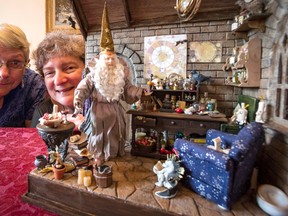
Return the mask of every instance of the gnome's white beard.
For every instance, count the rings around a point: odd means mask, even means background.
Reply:
[[[119,63],[117,63],[115,67],[108,66],[104,63],[100,61],[99,61],[93,71],[94,75],[95,86],[102,95],[106,98],[108,102],[115,101],[119,101],[120,98],[123,92],[125,83],[124,76],[125,76],[124,71],[124,66]]]

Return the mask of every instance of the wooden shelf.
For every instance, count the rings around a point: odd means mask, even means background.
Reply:
[[[234,29],[233,32],[248,32],[248,31],[253,29],[257,29],[262,32],[266,31],[265,30],[265,19],[271,15],[270,13],[262,13],[264,14],[260,14],[251,16],[244,20],[242,24],[237,27],[239,28]]]
[[[246,78],[241,82],[243,83],[234,83],[236,82],[228,83],[227,85],[239,87],[244,88],[244,87],[255,88],[260,86],[261,62],[261,39],[259,38],[253,38],[248,42],[247,49],[247,54],[241,54],[242,58],[241,59],[237,61],[235,65],[236,65],[239,61],[241,66],[243,63],[246,73]],[[232,68],[232,73],[237,71],[237,70],[242,68]]]

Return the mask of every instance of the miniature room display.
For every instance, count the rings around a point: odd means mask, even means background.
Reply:
[[[175,154],[167,154],[167,160],[163,163],[159,160],[153,167],[153,171],[157,176],[158,181],[154,184],[158,187],[163,187],[167,188],[161,191],[157,191],[156,190],[155,195],[161,198],[172,198],[176,196],[177,192],[177,185],[179,181],[183,176],[185,171],[183,167],[180,166],[180,162],[178,158]]]

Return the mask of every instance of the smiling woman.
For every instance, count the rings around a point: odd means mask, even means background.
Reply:
[[[26,36],[22,30],[16,26],[3,23],[5,24],[0,24],[0,127],[29,127],[35,107],[44,99],[45,91],[45,86],[40,76],[30,69],[25,67],[28,62],[29,64],[29,43],[27,40]]]
[[[40,44],[33,54],[36,64],[36,68],[40,74],[44,77],[45,84],[50,97],[36,108],[33,116],[32,127],[34,127],[39,123],[39,119],[46,113],[51,113],[53,110],[53,105],[58,105],[60,111],[67,111],[71,114],[74,110],[73,102],[75,89],[82,78],[82,72],[85,66],[84,62],[85,56],[85,46],[83,38],[79,35],[69,34],[65,31],[53,31],[55,32],[48,33],[45,39]],[[79,118],[83,118],[82,115],[78,115],[78,119],[74,120],[80,123]]]

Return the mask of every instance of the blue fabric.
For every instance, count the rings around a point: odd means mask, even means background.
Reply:
[[[184,184],[200,195],[220,205],[225,208],[230,209],[233,202],[246,192],[250,185],[250,181],[256,158],[259,151],[264,141],[264,133],[262,125],[259,123],[254,122],[242,128],[238,135],[230,134],[216,130],[211,129],[207,131],[206,139],[207,145],[203,145],[182,139],[175,139],[174,148],[178,151],[182,166],[185,168],[185,175],[183,179]],[[209,145],[214,145],[212,139],[217,137],[220,137],[222,141],[226,146],[231,148],[229,154],[222,153],[206,147]]]
[[[7,95],[4,98],[4,103],[0,111],[0,127],[25,127],[25,120],[31,120],[32,118],[35,107],[41,102],[43,101],[46,93],[46,88],[43,80],[40,75],[31,70],[32,69],[27,68],[24,75],[21,83]]]

